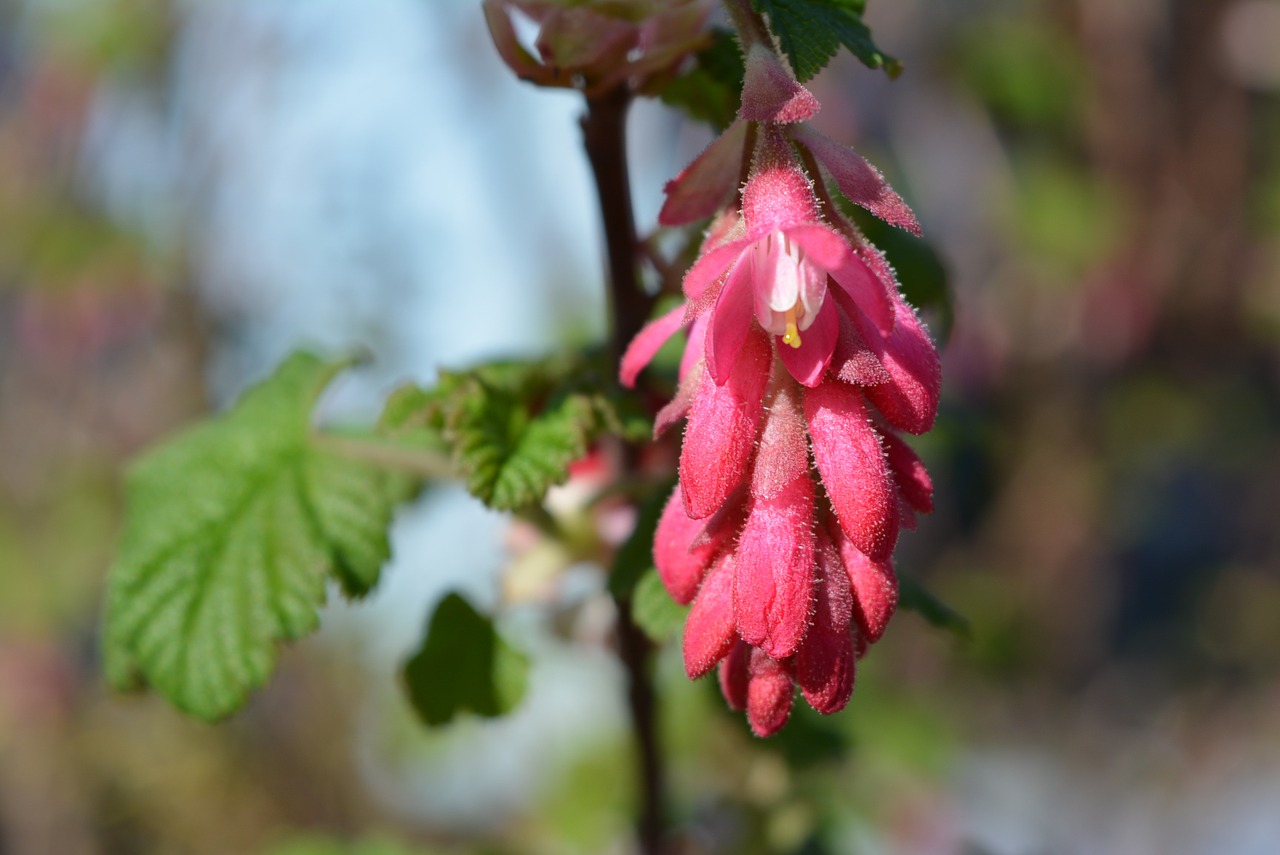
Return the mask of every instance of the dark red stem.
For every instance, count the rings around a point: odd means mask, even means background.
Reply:
[[[608,256],[610,312],[611,316],[610,344],[619,355],[648,319],[650,300],[641,288],[639,278],[639,249],[633,212],[627,160],[625,126],[631,96],[624,86],[588,99],[588,110],[582,121],[585,146],[597,188]]]
[[[608,258],[610,319],[609,346],[616,359],[648,319],[652,301],[641,288],[639,277],[640,246],[636,234],[626,154],[626,118],[632,95],[625,87],[619,87],[587,100],[588,110],[582,121],[585,147],[598,192]],[[630,598],[616,598],[618,653],[628,677],[628,696],[637,753],[640,805],[637,829],[641,855],[659,855],[663,850],[664,777],[656,723],[656,699],[652,681],[653,645],[633,620]],[[622,477],[631,478],[637,456],[632,448],[622,455],[627,470]]]

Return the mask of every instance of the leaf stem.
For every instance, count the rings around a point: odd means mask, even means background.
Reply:
[[[315,432],[310,435],[310,441],[314,446],[354,461],[365,463],[425,479],[442,480],[457,477],[457,472],[447,456],[433,451],[407,448],[374,438],[353,437],[329,433]]]
[[[610,322],[609,347],[616,361],[650,315],[652,299],[641,289],[638,273],[640,251],[633,214],[625,138],[627,113],[632,97],[625,84],[587,99],[587,111],[582,120],[585,150],[595,179],[608,255]],[[663,850],[664,773],[659,749],[656,716],[656,696],[652,681],[653,646],[633,620],[630,598],[615,596],[618,654],[628,678],[628,699],[637,753],[640,804],[637,832],[641,855],[659,855]],[[634,478],[637,456],[634,448],[624,447],[622,478]]]

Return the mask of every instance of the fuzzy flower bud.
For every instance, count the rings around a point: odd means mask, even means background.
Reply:
[[[706,20],[712,8],[709,0],[598,0],[571,3],[560,0],[485,0],[483,7],[492,38],[502,58],[518,77],[537,85],[581,89],[590,97],[626,84],[638,92],[648,93],[675,75],[684,57],[704,44]],[[515,21],[518,15],[537,25],[537,34],[530,49],[520,42]]]

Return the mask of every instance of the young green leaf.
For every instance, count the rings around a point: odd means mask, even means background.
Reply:
[[[901,62],[877,49],[863,20],[866,0],[752,0],[753,8],[767,16],[769,25],[789,59],[798,78],[803,81],[815,76],[830,60],[842,45],[869,68],[882,69],[892,78],[901,73]]]
[[[632,612],[635,623],[655,642],[662,643],[677,634],[681,629],[688,614],[689,608],[675,602],[665,588],[656,571],[652,569],[643,575],[635,587],[632,603]]]
[[[607,434],[637,442],[649,438],[650,420],[633,396],[621,390],[598,360],[585,357],[556,357],[535,363],[491,363],[466,372],[444,372],[434,389],[423,390],[410,387],[397,391],[389,401],[381,424],[392,436],[413,434],[414,430],[434,433],[452,452],[453,461],[471,493],[493,509],[512,511],[525,509],[541,500],[548,488],[566,481],[570,464],[588,454],[592,443]]]
[[[405,476],[342,455],[313,438],[309,420],[316,399],[344,363],[326,363],[309,354],[294,354],[267,380],[249,390],[228,412],[182,434],[138,460],[127,476],[127,514],[119,554],[108,583],[105,642],[108,677],[121,688],[141,678],[181,709],[209,721],[233,712],[274,669],[277,641],[298,638],[316,627],[328,576],[334,577],[349,596],[363,596],[374,584],[389,555],[388,530],[396,504],[411,495]]]
[[[429,622],[427,634],[421,647],[405,665],[402,674],[412,706],[428,725],[444,725],[461,712],[468,711],[484,717],[496,717],[510,712],[522,698],[527,684],[528,658],[509,645],[497,632],[488,618],[480,614],[459,594],[451,593],[440,602]]]
[[[596,416],[590,400],[582,394],[558,394],[536,412],[516,395],[477,381],[471,387],[453,429],[456,439],[456,454],[466,474],[469,491],[494,509],[513,510],[539,501],[549,487],[566,480],[570,463],[587,453]]]

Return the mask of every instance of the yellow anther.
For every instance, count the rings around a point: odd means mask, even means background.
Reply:
[[[798,349],[801,345],[801,338],[797,324],[795,307],[787,310],[785,315],[786,327],[783,337],[783,342],[794,348]]]

